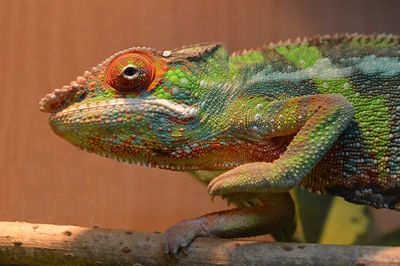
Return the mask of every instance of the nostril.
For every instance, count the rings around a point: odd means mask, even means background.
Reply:
[[[79,98],[78,100],[81,101],[86,97],[87,93],[85,90],[84,92],[80,93]]]

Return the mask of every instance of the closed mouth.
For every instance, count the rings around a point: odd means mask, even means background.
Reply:
[[[105,110],[109,108],[122,108],[127,111],[140,112],[148,112],[161,113],[177,118],[184,120],[193,119],[197,116],[198,108],[181,103],[180,104],[163,99],[123,98],[119,98],[115,99],[106,100],[98,102],[82,103],[74,104],[52,115],[57,117],[62,116],[68,115],[79,112]]]

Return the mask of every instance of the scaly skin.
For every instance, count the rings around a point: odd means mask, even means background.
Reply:
[[[165,252],[174,255],[198,236],[240,237],[280,231],[293,225],[294,207],[288,191],[292,188],[300,185],[315,193],[339,195],[354,203],[400,210],[400,46],[398,37],[385,35],[344,35],[319,37],[277,44],[229,55],[221,44],[200,44],[169,51],[159,51],[147,48],[133,48],[117,53],[72,82],[42,99],[40,110],[51,113],[50,124],[55,133],[82,149],[121,161],[174,170],[229,170],[209,182],[208,189],[211,196],[222,196],[244,207],[210,214],[180,223],[168,229],[164,236],[163,245]]]

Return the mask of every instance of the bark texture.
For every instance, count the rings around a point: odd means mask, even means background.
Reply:
[[[157,233],[133,232],[131,231],[44,224],[33,224],[21,222],[0,222],[0,264],[37,265],[173,265],[296,265],[400,265],[400,247],[346,246],[291,243],[276,243],[255,241],[199,238],[184,252],[179,253],[179,259],[171,259],[164,255],[160,246],[161,234]]]

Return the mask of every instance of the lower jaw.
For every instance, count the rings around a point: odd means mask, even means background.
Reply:
[[[84,148],[77,146],[82,150],[96,154],[116,161],[133,165],[141,166],[151,168],[168,169],[166,170],[182,171],[205,170],[213,171],[220,170],[228,170],[236,167],[241,164],[237,162],[233,162],[213,163],[205,161],[198,162],[194,160],[186,158],[180,158],[172,162],[167,159],[147,159],[138,157],[130,158],[127,156],[116,155],[93,151],[83,147]]]
[[[213,164],[211,163],[189,164],[191,163],[186,164],[182,162],[180,164],[172,163],[166,163],[158,162],[155,160],[149,161],[145,161],[115,157],[107,155],[104,156],[119,162],[126,163],[133,165],[141,166],[151,168],[168,169],[166,170],[182,171],[205,170],[213,171],[220,170],[228,170],[240,165],[235,163],[217,163]]]

